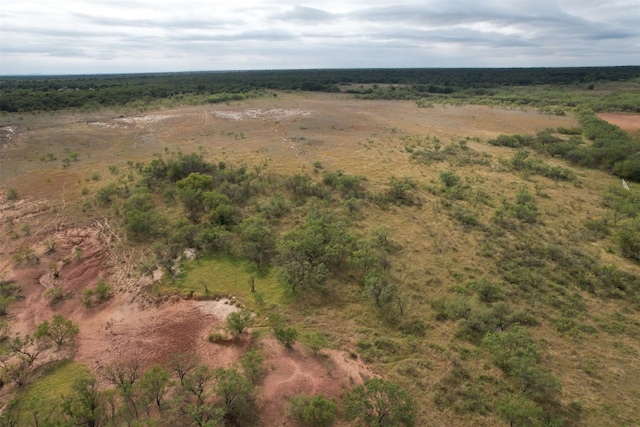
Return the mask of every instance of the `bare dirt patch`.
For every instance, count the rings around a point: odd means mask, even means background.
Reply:
[[[276,109],[246,109],[241,111],[229,110],[214,110],[210,112],[213,116],[234,121],[237,121],[249,119],[261,119],[280,120],[303,116],[307,116],[311,114],[311,112],[298,109],[285,109],[280,108]]]
[[[640,132],[640,114],[626,113],[600,113],[596,115],[602,119],[610,123],[615,125],[628,132],[636,133]]]
[[[365,378],[372,376],[371,372],[363,365],[359,359],[352,359],[344,352],[333,350],[325,350],[323,354],[315,356],[306,353],[298,343],[293,349],[284,349],[275,339],[267,339],[262,341],[262,348],[265,355],[265,363],[267,374],[261,386],[261,394],[257,402],[263,419],[269,421],[264,425],[275,426],[283,426],[296,425],[289,417],[286,410],[290,397],[297,394],[315,395],[320,393],[326,397],[339,398],[344,391],[362,383]]]

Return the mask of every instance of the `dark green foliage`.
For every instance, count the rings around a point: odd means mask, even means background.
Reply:
[[[637,66],[622,67],[521,68],[503,69],[462,68],[458,69],[336,69],[314,70],[270,70],[269,71],[173,73],[78,76],[4,77],[0,85],[0,111],[14,112],[49,111],[64,109],[81,109],[145,104],[163,99],[188,100],[193,99],[202,103],[226,102],[264,95],[264,89],[324,91],[330,92],[339,91],[337,85],[349,82],[377,84],[363,89],[350,85],[346,91],[365,97],[381,99],[418,99],[427,96],[438,97],[465,96],[500,98],[493,88],[520,86],[582,84],[586,82],[616,81],[637,78],[640,72]],[[592,105],[612,103],[621,111],[637,111],[637,102],[626,98],[618,99],[608,95],[605,100],[599,92],[590,98]],[[510,91],[503,99],[515,102]]]
[[[323,176],[323,183],[330,187],[338,190],[344,199],[354,198],[355,199],[365,197],[365,192],[362,186],[362,182],[364,178],[352,175],[348,175],[341,171],[336,172],[325,172]]]
[[[304,334],[303,341],[306,347],[311,351],[314,356],[320,354],[322,349],[327,347],[329,343],[326,336],[324,334],[317,332],[309,332]]]
[[[64,397],[61,407],[62,414],[69,418],[73,425],[78,425],[90,427],[96,427],[100,425],[106,409],[101,399],[99,390],[95,379],[90,377],[79,379],[73,384],[71,393]]]
[[[481,280],[470,283],[470,288],[477,292],[482,301],[490,303],[492,302],[499,301],[505,298],[505,293],[503,287],[499,285],[494,283],[487,279],[481,279]]]
[[[378,378],[373,378],[347,392],[344,397],[344,419],[349,420],[359,419],[364,425],[376,427],[405,425],[403,426],[415,426],[415,418],[417,409],[416,402],[410,394],[392,382]]]
[[[279,342],[287,349],[291,349],[297,340],[298,336],[298,330],[291,326],[278,326],[273,329],[274,335]]]
[[[96,199],[99,204],[103,205],[107,205],[111,203],[113,199],[113,197],[119,193],[119,188],[113,183],[111,183],[99,189],[96,193]]]
[[[261,269],[264,263],[269,261],[271,255],[275,248],[275,240],[271,230],[267,222],[263,217],[255,216],[246,219],[239,225],[240,233],[242,240],[242,250],[243,256],[252,261]]]
[[[322,395],[318,395],[311,397],[303,394],[299,394],[291,397],[289,401],[289,409],[293,416],[305,426],[314,427],[328,427],[334,424],[337,411],[337,404],[334,398],[326,398]]]
[[[276,258],[276,262],[280,268],[281,278],[294,290],[301,288],[312,288],[322,286],[331,275],[333,270],[339,269],[346,260],[350,245],[351,238],[346,231],[346,226],[328,211],[320,208],[315,208],[309,212],[304,222],[292,230],[286,233],[278,240],[277,245],[279,254]]]
[[[113,288],[107,282],[100,280],[94,289],[86,288],[82,291],[81,298],[84,305],[88,308],[98,305],[109,300],[113,295]]]
[[[507,216],[517,219],[522,222],[532,224],[536,223],[538,215],[538,209],[535,200],[526,187],[522,187],[515,196],[514,204],[504,199],[502,208],[497,209],[494,215],[494,219],[500,224],[504,226],[508,224],[504,220],[506,215]]]
[[[580,122],[583,136],[593,142],[589,145],[582,144],[581,140],[574,137],[567,140],[556,136],[549,130],[538,133],[536,136],[518,135],[509,136],[503,135],[489,142],[495,145],[501,145],[515,148],[530,147],[545,154],[561,156],[575,165],[593,168],[598,168],[630,180],[640,180],[640,140],[627,134],[618,127],[598,118],[593,111],[583,111],[580,115]],[[527,159],[520,154],[518,158],[514,157],[511,162],[514,168],[528,171],[555,179],[571,180],[575,179],[575,175],[570,171],[564,168],[552,167],[539,160]]]
[[[515,169],[527,173],[544,176],[555,180],[576,181],[576,176],[574,172],[568,169],[557,166],[552,166],[538,158],[530,157],[528,152],[524,151],[517,151],[514,155],[508,162]]]
[[[541,366],[541,352],[524,329],[517,327],[509,331],[487,334],[482,341],[489,349],[492,354],[495,364],[517,383],[523,393],[529,398],[540,403],[557,401],[561,393],[561,386],[557,379]]]

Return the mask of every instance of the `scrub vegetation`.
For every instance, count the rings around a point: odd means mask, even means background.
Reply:
[[[0,284],[0,309],[4,408],[0,420],[6,425],[268,425],[270,364],[269,352],[329,364],[334,351],[369,368],[368,374],[331,394],[298,384],[287,391],[280,414],[300,426],[360,425],[565,426],[633,425],[640,422],[638,400],[640,313],[640,137],[598,118],[597,111],[640,112],[639,67],[508,70],[343,70],[1,79],[3,122],[24,126],[42,119],[118,106],[98,137],[88,131],[81,142],[43,145],[33,159],[20,158],[25,171],[40,164],[43,175],[63,180],[55,212],[42,209],[48,221],[76,222],[99,228],[112,251],[124,255],[111,265],[131,267],[73,289],[64,281],[84,260],[80,245],[56,244],[54,232],[26,215],[17,219],[3,214],[8,257]],[[98,312],[116,312],[100,333],[118,335],[119,304],[132,301],[161,309],[182,301],[227,304],[229,313],[196,347],[203,353],[234,350],[235,362],[219,367],[199,358],[191,347],[177,353],[122,358],[100,367],[82,365],[83,322]],[[4,212],[15,212],[34,197],[28,186],[15,178],[6,183]],[[26,301],[39,301],[55,314],[30,327],[10,320],[27,309]],[[119,114],[164,108],[148,128],[130,125]],[[132,154],[108,154],[90,138],[127,140]],[[40,268],[51,290],[41,297],[29,282]],[[146,277],[143,285],[125,289],[123,277]],[[72,159],[63,166],[40,160],[45,154]],[[225,102],[222,116],[210,116],[213,102]],[[429,134],[419,125],[439,113]],[[42,143],[28,135],[14,144]],[[228,113],[247,113],[255,121],[242,120]],[[513,117],[529,120],[518,132]]]

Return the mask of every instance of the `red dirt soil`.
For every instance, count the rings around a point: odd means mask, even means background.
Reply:
[[[600,113],[596,115],[603,120],[615,125],[628,132],[635,133],[640,133],[640,114],[626,113]]]

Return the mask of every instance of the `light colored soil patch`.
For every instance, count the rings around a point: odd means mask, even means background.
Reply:
[[[311,114],[311,112],[298,109],[246,109],[241,111],[229,110],[217,110],[211,111],[211,114],[216,117],[236,121],[251,119],[261,119],[280,120],[303,116],[307,116]]]
[[[624,113],[600,113],[596,115],[602,119],[617,126],[626,131],[631,132],[640,132],[640,114]]]
[[[217,300],[199,301],[194,303],[201,311],[207,314],[213,315],[223,319],[226,319],[227,316],[232,313],[240,310],[237,306],[233,305],[230,300],[226,298],[221,298],[223,299]]]

